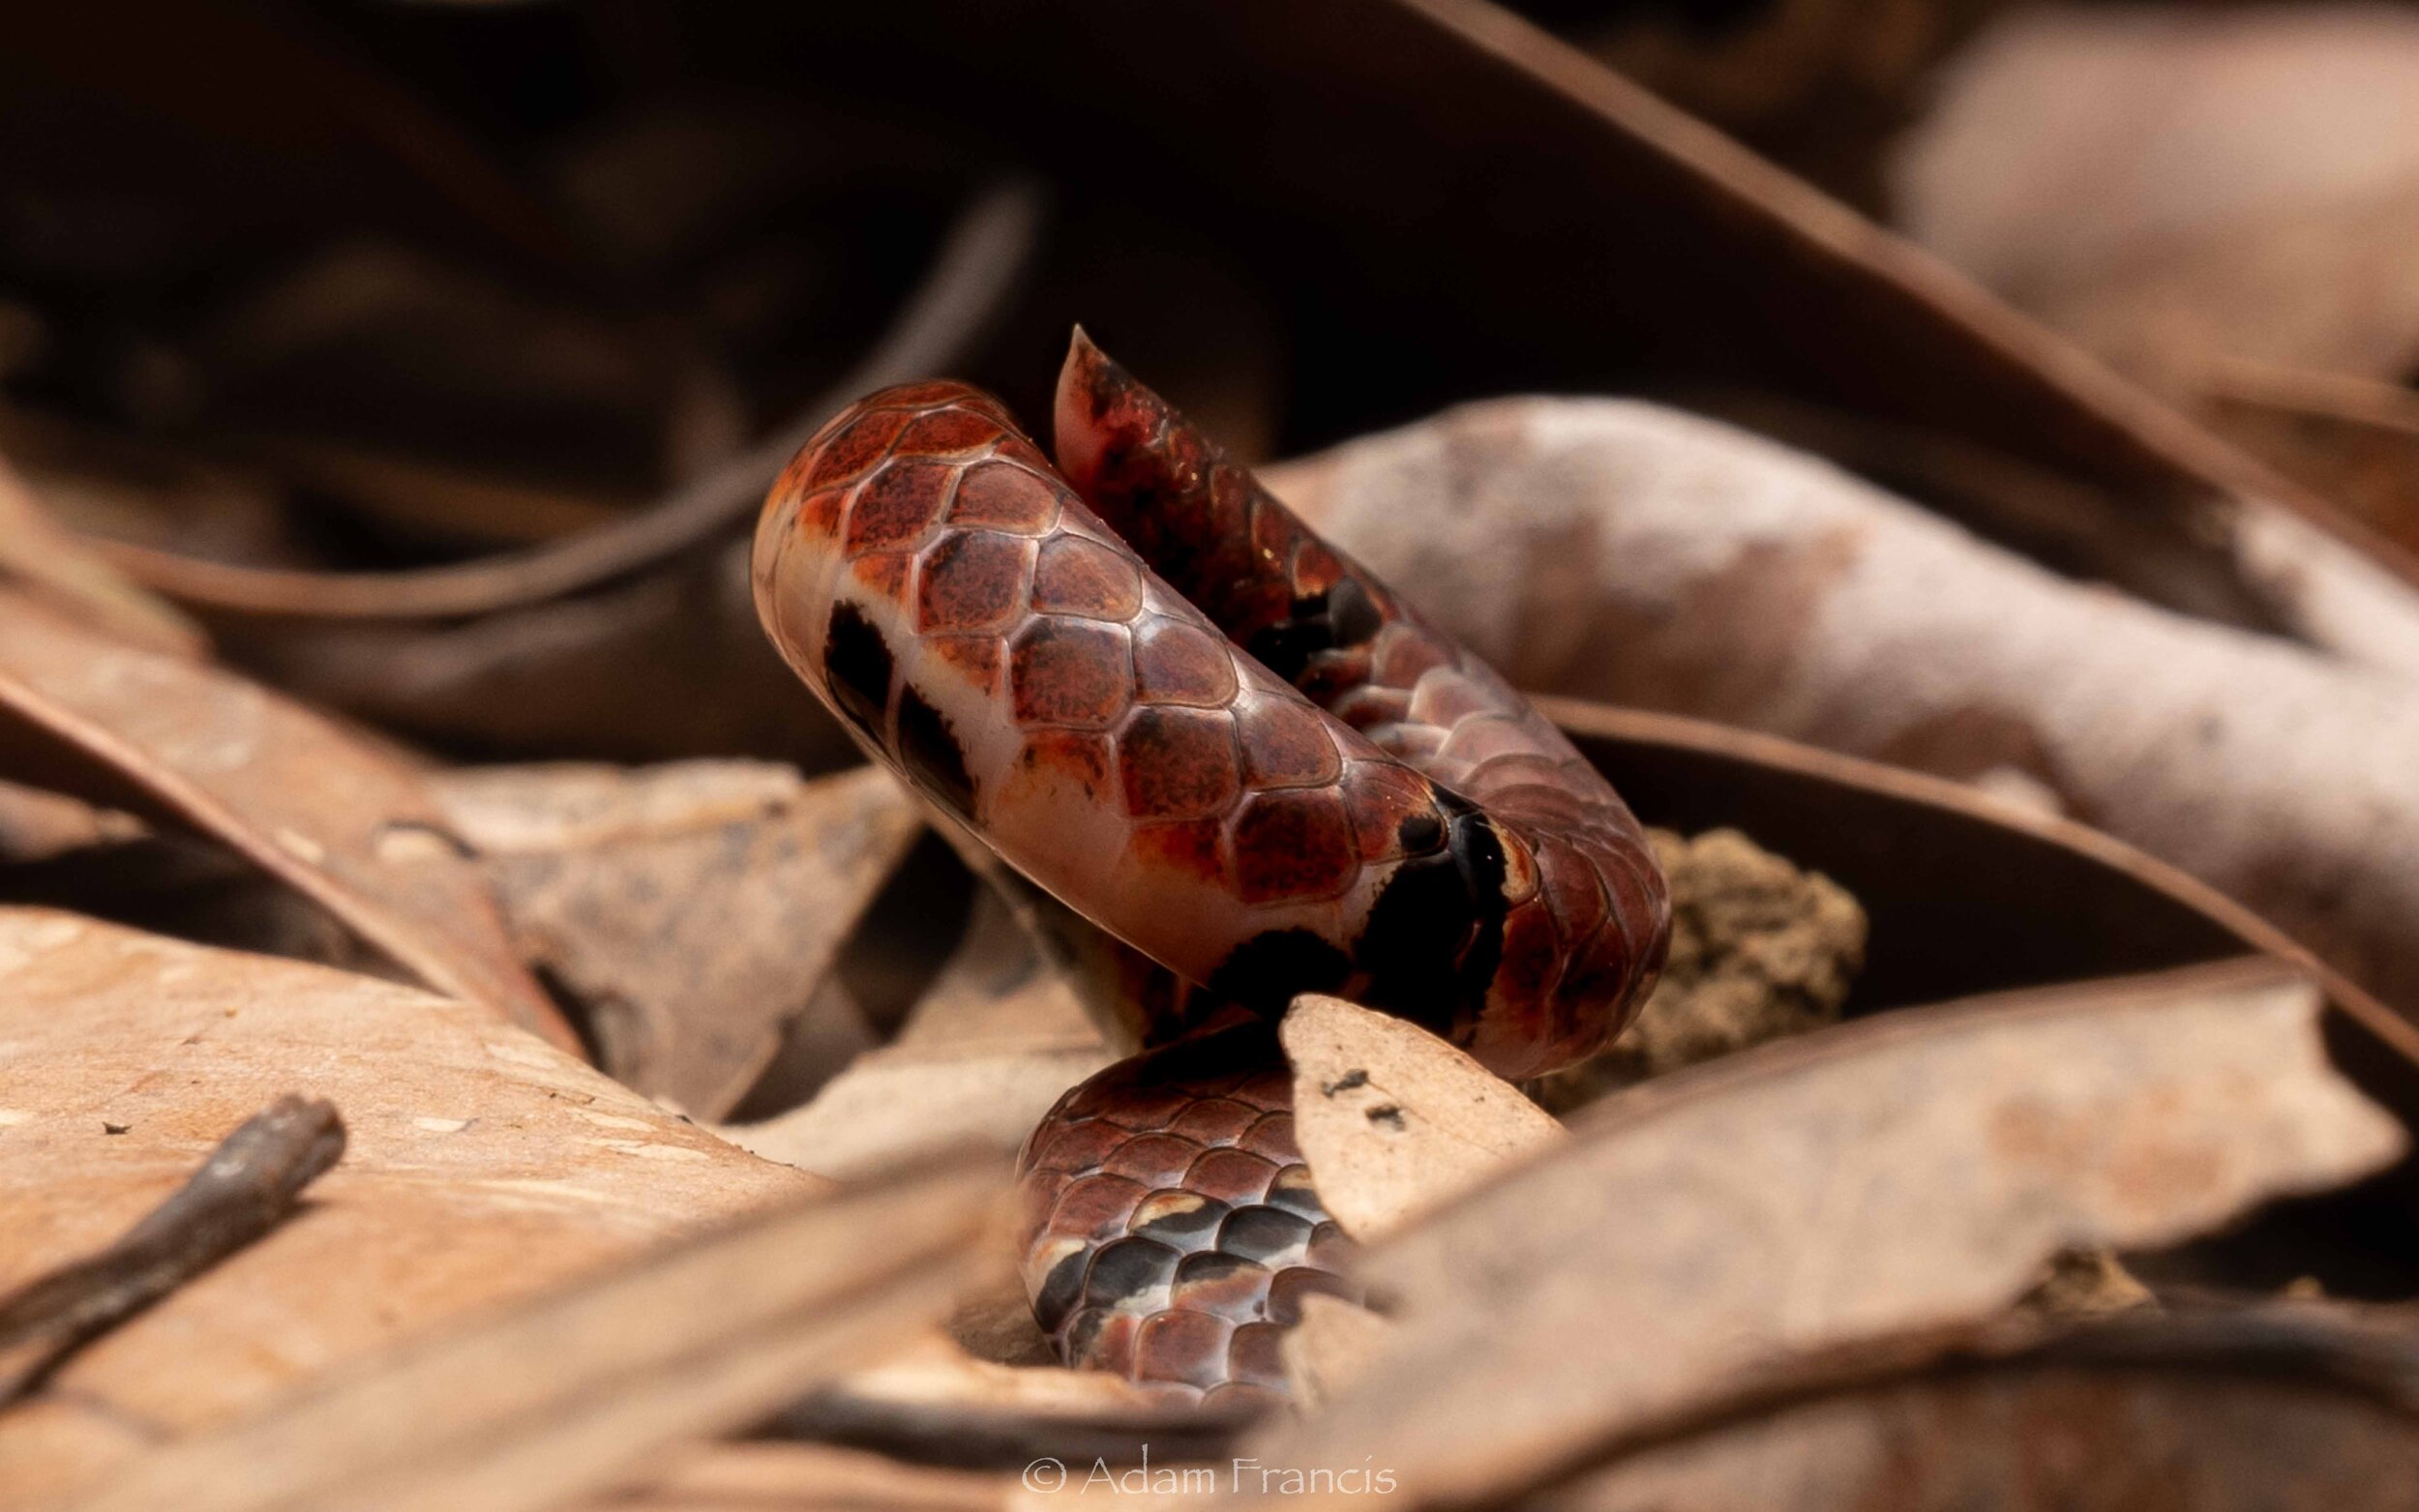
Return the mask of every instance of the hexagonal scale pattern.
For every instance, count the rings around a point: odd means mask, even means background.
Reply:
[[[1268,1026],[1254,1023],[1199,1037],[1117,1064],[1067,1094],[1031,1138],[1019,1161],[1022,1266],[1038,1320],[1065,1357],[1174,1394],[1223,1404],[1264,1401],[1285,1389],[1274,1340],[1312,1292],[1358,1300],[1358,1290],[1341,1269],[1352,1248],[1319,1201],[1292,1138],[1290,1080]]]
[[[1273,1011],[1299,990],[1329,989],[1419,1021],[1511,1077],[1576,1059],[1616,1031],[1659,968],[1668,906],[1642,831],[1603,780],[1503,680],[1329,547],[1173,410],[1079,339],[1059,393],[1060,475],[991,396],[945,381],[885,389],[836,417],[783,472],[759,526],[757,604],[777,647],[876,754],[1063,901],[1163,964],[1164,977],[1118,968],[1148,1038],[1170,1040],[1237,1003]],[[1248,1401],[1281,1389],[1275,1340],[1311,1290],[1351,1290],[1336,1271],[1345,1248],[1292,1143],[1288,1083],[1270,1033],[1260,1027],[1193,1038],[1112,1068],[1068,1095],[1028,1142],[1026,1275],[1039,1318],[1066,1356],[1181,1393]]]

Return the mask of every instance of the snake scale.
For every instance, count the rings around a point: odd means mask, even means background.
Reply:
[[[1146,1050],[1069,1092],[1028,1140],[1021,1161],[1023,1272],[1039,1321],[1066,1359],[1222,1403],[1281,1393],[1277,1338],[1311,1291],[1351,1292],[1338,1268],[1347,1243],[1321,1204],[1292,1139],[1290,1079],[1269,1025],[1299,992],[1330,992],[1419,1023],[1507,1078],[1532,1077],[1586,1056],[1620,1031],[1660,968],[1670,922],[1664,884],[1639,824],[1603,778],[1501,677],[1308,528],[1245,469],[1077,332],[1057,390],[1055,466],[996,398],[954,380],[909,384],[871,394],[828,422],[773,485],[752,559],[758,611],[778,651],[869,752],[1058,904],[1100,944],[1081,955]]]

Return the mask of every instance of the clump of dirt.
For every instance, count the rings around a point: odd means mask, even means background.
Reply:
[[[1637,1022],[1605,1053],[1543,1080],[1535,1090],[1545,1107],[1558,1112],[1671,1070],[1836,1022],[1864,958],[1868,930],[1866,913],[1853,895],[1824,875],[1800,869],[1727,827],[1686,838],[1660,829],[1650,833],[1672,891],[1673,920],[1669,963]]]

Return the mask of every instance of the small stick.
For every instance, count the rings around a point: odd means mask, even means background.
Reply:
[[[4,1407],[44,1379],[75,1349],[159,1300],[183,1284],[266,1233],[289,1212],[304,1187],[337,1163],[344,1148],[345,1129],[332,1103],[286,1094],[233,1131],[185,1184],[109,1247],[38,1278],[0,1300],[0,1407]]]

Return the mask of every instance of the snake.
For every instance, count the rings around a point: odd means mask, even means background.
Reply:
[[[1325,1207],[1293,1135],[1293,1083],[1273,1026],[1298,993],[1327,993],[1410,1020],[1508,1080],[1536,1077],[1592,1055],[1625,1027],[1661,968],[1669,935],[1668,891],[1642,827],[1607,781],[1505,679],[1311,527],[1180,413],[1077,329],[1056,387],[1053,458],[989,392],[947,378],[885,387],[838,412],[790,461],[768,490],[750,559],[755,605],[773,647],[863,746],[1017,885],[1119,1036],[1144,1048],[1066,1093],[1027,1139],[1017,1161],[1019,1269],[1037,1322],[1062,1360],[1212,1406],[1257,1408],[1286,1397],[1281,1337],[1318,1293],[1355,1301],[1350,1240]]]

